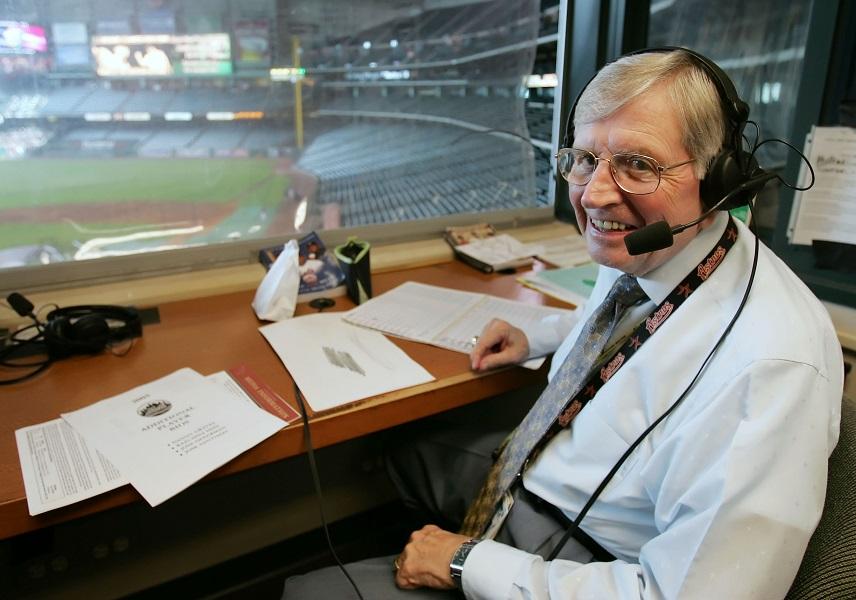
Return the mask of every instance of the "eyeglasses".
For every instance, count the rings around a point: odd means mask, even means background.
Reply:
[[[667,166],[662,166],[654,158],[639,154],[627,154],[621,153],[613,154],[611,158],[601,158],[589,151],[573,148],[561,148],[556,155],[559,171],[566,180],[573,185],[584,186],[590,182],[599,160],[609,163],[611,175],[618,187],[628,193],[640,195],[654,193],[659,186],[662,172],[690,163],[695,159],[687,160]]]

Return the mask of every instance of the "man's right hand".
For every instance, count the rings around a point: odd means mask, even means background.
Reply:
[[[470,354],[472,369],[476,371],[485,371],[502,366],[524,362],[529,356],[529,345],[527,335],[520,329],[515,327],[503,320],[493,319],[484,328]]]

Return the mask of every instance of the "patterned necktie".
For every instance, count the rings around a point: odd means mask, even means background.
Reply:
[[[493,517],[499,502],[526,465],[527,460],[535,449],[547,441],[546,436],[569,402],[581,389],[598,360],[626,308],[636,303],[646,296],[634,277],[625,273],[615,283],[604,300],[590,316],[564,362],[519,426],[515,429],[502,452],[494,464],[478,496],[470,506],[460,533],[471,536],[481,536]],[[565,427],[575,415],[574,413],[561,424]]]

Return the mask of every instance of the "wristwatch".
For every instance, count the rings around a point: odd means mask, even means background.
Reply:
[[[462,589],[462,577],[464,564],[468,555],[474,546],[482,540],[476,539],[470,539],[460,545],[454,554],[450,563],[450,575],[452,580],[458,589]]]

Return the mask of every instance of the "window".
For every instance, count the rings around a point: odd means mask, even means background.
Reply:
[[[687,45],[715,61],[730,76],[742,98],[751,105],[750,119],[758,123],[763,139],[775,137],[789,140],[802,70],[812,0],[801,0],[785,3],[763,0],[750,3],[734,0],[712,3],[701,0],[683,0],[679,2],[652,2],[649,29],[649,41],[652,46]],[[762,147],[760,161],[769,166],[784,167],[787,148],[777,143]],[[747,134],[751,136],[755,133],[748,127]]]
[[[772,0],[759,0],[750,3],[740,0],[725,0],[715,3],[699,0],[683,0],[679,2],[666,1],[650,3],[649,46],[685,45],[714,60],[731,78],[739,94],[750,106],[750,120],[758,124],[760,136],[757,141],[779,137],[801,149],[803,140],[794,138],[793,128],[812,8],[812,0],[799,0],[783,3]],[[760,232],[768,241],[775,225],[778,208],[778,183],[771,183],[754,211]],[[768,143],[761,147],[756,155],[761,166],[768,170],[783,172],[790,152],[784,144]],[[755,141],[756,132],[750,124],[744,132],[750,141]]]
[[[443,0],[0,0],[0,209],[0,269],[148,253],[147,258],[168,250],[217,246],[218,250],[306,232],[429,219],[440,216],[548,206],[550,134],[558,16],[558,1]]]

